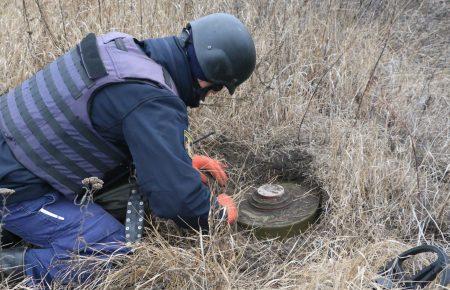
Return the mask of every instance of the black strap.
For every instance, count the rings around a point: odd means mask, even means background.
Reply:
[[[137,185],[134,165],[131,165],[131,170],[129,182],[131,186],[130,187],[130,194],[129,199],[127,205],[127,210],[126,214],[125,227],[126,241],[131,243],[138,241],[142,238],[144,219],[144,209],[145,207],[144,202],[144,198],[140,192]]]
[[[91,87],[94,83],[94,81],[90,79],[88,75],[87,74],[86,69],[84,68],[78,48],[73,48],[69,53],[75,67],[82,80],[86,87]]]
[[[403,289],[416,289],[425,287],[436,278],[439,273],[442,272],[440,281],[440,285],[443,286],[450,284],[450,269],[448,269],[450,259],[444,250],[436,246],[430,245],[422,245],[408,250],[402,253],[393,260],[389,262],[380,274],[382,277],[376,279],[376,282],[385,289],[391,289],[395,287],[400,287]],[[406,275],[403,266],[403,262],[412,256],[423,253],[427,253],[428,252],[437,254],[437,259],[432,263],[411,276]]]
[[[66,63],[63,56],[58,59],[57,59],[56,63],[59,71],[64,83],[68,89],[71,95],[74,99],[77,99],[81,97],[81,92],[77,86],[75,82],[69,72],[69,68]]]
[[[107,72],[104,65],[99,52],[97,44],[97,39],[94,33],[89,33],[81,42],[79,45],[80,53],[82,61],[88,75],[90,79],[95,79],[106,76]]]

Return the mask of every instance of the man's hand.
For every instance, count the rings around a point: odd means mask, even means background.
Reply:
[[[217,201],[220,207],[222,207],[222,219],[226,219],[229,225],[233,224],[237,221],[238,215],[238,210],[236,205],[232,197],[226,194],[219,194],[217,197]]]
[[[225,172],[226,165],[225,165],[219,161],[206,156],[198,155],[194,155],[192,159],[192,166],[200,172],[201,178],[203,183],[207,185],[208,181],[207,176],[201,171],[204,171],[210,174],[217,181],[220,186],[225,186],[228,180],[228,176]]]

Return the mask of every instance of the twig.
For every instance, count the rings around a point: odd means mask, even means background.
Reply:
[[[324,78],[328,73],[340,60],[344,54],[351,47],[354,42],[354,40],[357,38],[353,38],[353,41],[349,41],[351,42],[344,48],[342,52],[339,56],[325,71],[320,78],[319,81],[316,86],[313,93],[308,101],[308,103],[304,113],[300,121],[298,132],[298,136],[297,138],[299,142],[300,140],[301,132],[301,128],[304,121],[306,115],[309,109],[311,103],[314,97],[317,93],[319,86],[322,82]],[[361,17],[359,17],[356,22],[352,29],[352,31],[348,34],[351,35],[358,26],[361,19]],[[325,54],[324,57],[325,59]]]
[[[64,12],[61,0],[58,0],[59,7],[60,11],[62,24],[63,28],[63,31],[66,42],[68,41],[68,38],[66,29],[66,25]]]
[[[6,200],[8,196],[14,194],[15,192],[14,190],[6,188],[0,188],[0,195],[2,199],[2,206],[0,222],[0,252],[3,248],[3,244],[2,246],[1,242],[3,235],[2,231],[3,229],[3,224],[5,216],[7,216],[9,212],[8,211],[6,203]]]
[[[356,113],[356,119],[354,125],[356,125],[358,118],[359,120],[360,115],[360,111],[363,100],[370,88],[373,83],[373,79],[375,72],[384,53],[391,36],[391,31],[395,21],[394,22],[395,16],[393,16],[391,20],[390,26],[389,26],[386,38],[384,39],[384,43],[382,48],[374,65],[372,69],[369,77],[365,86],[363,93],[359,96],[358,101],[358,105]]]
[[[98,15],[100,26],[102,26],[102,17],[101,4],[101,0],[98,0]]]
[[[438,212],[436,220],[439,222],[439,227],[441,227],[444,222],[443,218],[442,217],[444,213],[445,209],[449,208],[447,206],[448,202],[449,204],[450,198],[450,194],[447,194],[447,197],[442,204],[441,208]]]
[[[428,241],[427,240],[424,233],[424,227],[421,222],[417,216],[414,206],[411,204],[410,204],[412,211],[413,216],[417,223],[418,231],[417,245],[420,245],[423,237],[423,239],[424,241]]]
[[[216,133],[217,132],[213,131],[199,138],[194,141],[193,140],[193,144],[199,143],[200,142]]]
[[[32,45],[34,42],[32,38],[32,35],[33,31],[32,31],[29,17],[25,0],[22,0],[23,15],[27,26],[27,34],[29,39],[26,43],[27,48],[30,55],[35,65],[37,65],[38,61],[39,61],[37,58]]]
[[[328,73],[340,60],[346,51],[345,49],[339,56],[325,71],[321,76],[311,96],[308,101],[307,106],[304,112],[300,121],[299,128],[298,140],[300,140],[300,131],[306,115],[309,109],[311,103],[318,90],[318,89],[324,78]]]
[[[416,184],[418,192],[418,199],[420,202],[421,198],[420,184],[419,177],[419,170],[417,162],[416,146],[415,145],[414,139],[410,133],[409,135],[411,141],[412,149],[412,150],[414,158],[414,161],[416,173]]]
[[[142,0],[139,0],[140,12],[140,37],[143,37],[143,5]]]
[[[40,3],[39,0],[35,0],[35,2],[38,8],[38,10],[40,14],[42,22],[43,22],[46,29],[49,34],[51,39],[55,46],[58,46],[58,43],[56,38],[52,32],[44,14]]]
[[[369,89],[371,86],[375,71],[378,66],[379,62],[381,58],[384,53],[389,37],[386,37],[383,47],[374,66],[373,67],[367,82],[364,90],[362,94],[359,96],[358,101],[358,105],[356,114],[356,118],[358,119],[362,102]]]
[[[32,32],[30,23],[29,19],[26,5],[25,0],[22,0],[23,12],[23,16],[24,14],[25,21],[27,24],[27,32],[30,38],[30,42],[32,40],[31,37]]]

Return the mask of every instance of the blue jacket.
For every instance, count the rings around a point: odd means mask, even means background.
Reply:
[[[202,184],[199,174],[192,166],[192,162],[184,147],[184,132],[188,127],[187,106],[197,106],[198,102],[193,94],[192,87],[192,80],[186,56],[173,37],[158,39],[151,39],[140,43],[145,52],[169,71],[180,93],[180,98],[169,91],[149,84],[131,83],[109,85],[96,93],[91,104],[90,116],[95,129],[105,138],[115,144],[125,152],[131,153],[136,166],[140,188],[148,197],[153,213],[158,216],[173,219],[182,224],[180,218],[191,225],[197,224],[199,217],[201,225],[206,222],[210,206],[210,194],[208,188]],[[7,199],[8,204],[34,198],[53,190],[49,185],[34,175],[15,160],[4,139],[0,135],[0,186],[16,190],[15,194]]]

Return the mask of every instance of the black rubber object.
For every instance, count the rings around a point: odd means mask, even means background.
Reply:
[[[404,252],[399,255],[393,260],[389,262],[380,274],[382,276],[375,281],[384,288],[389,289],[400,287],[403,289],[414,289],[423,288],[428,285],[431,281],[435,280],[438,274],[442,272],[439,284],[442,286],[447,286],[450,282],[450,270],[448,267],[450,262],[450,258],[443,249],[432,245],[420,245],[422,246],[415,247]],[[410,257],[423,253],[433,253],[437,254],[437,259],[432,263],[411,276],[405,275],[405,272],[403,268],[403,263]]]

